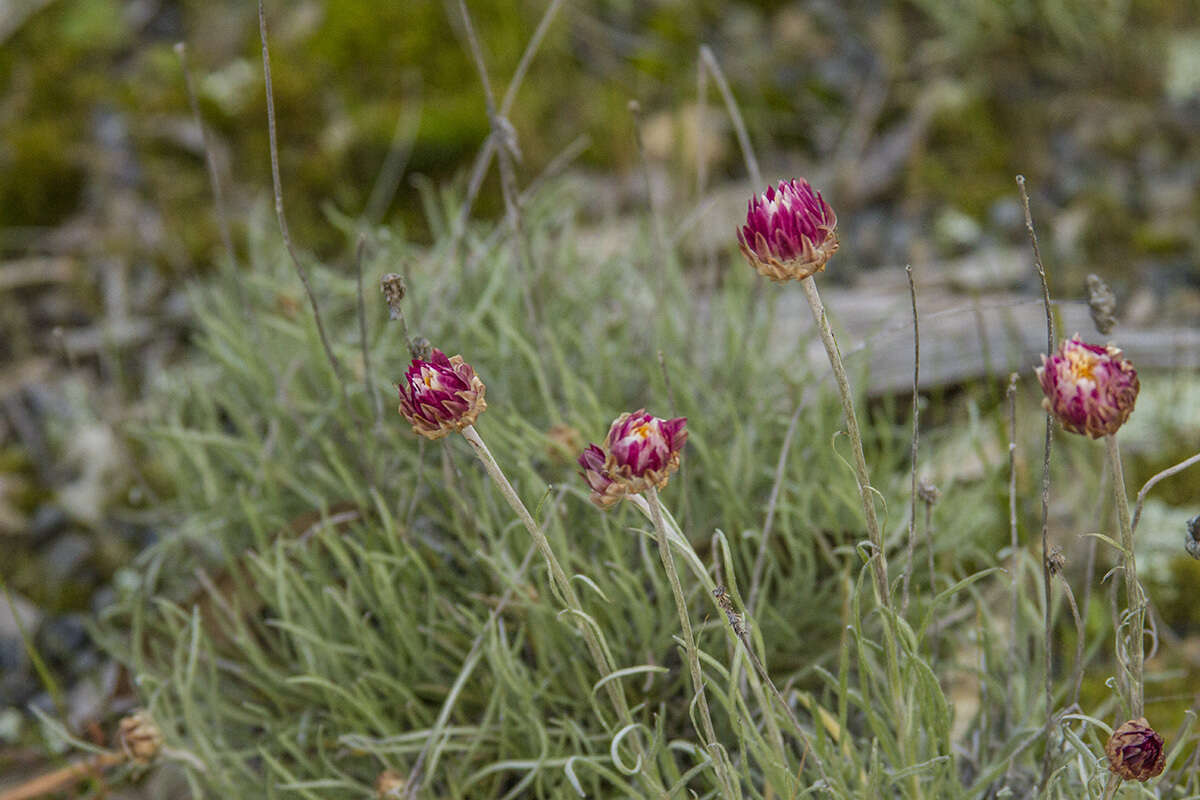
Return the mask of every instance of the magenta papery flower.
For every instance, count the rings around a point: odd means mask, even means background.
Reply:
[[[764,194],[753,197],[749,202],[746,224],[736,231],[740,249],[752,266],[765,277],[777,282],[807,278],[821,270],[839,247],[836,231],[837,217],[833,210],[804,178],[782,182],[776,187],[768,187]]]
[[[606,453],[598,445],[590,444],[579,457],[578,462],[582,469],[580,473],[592,491],[589,500],[602,509],[607,509],[616,503],[625,495],[627,488],[625,484],[614,480],[605,467]]]
[[[605,442],[605,468],[613,480],[624,485],[628,493],[640,493],[650,487],[663,488],[674,471],[678,468],[681,450],[687,439],[686,418],[660,419],[640,409],[635,412],[622,414],[612,423]]]
[[[460,354],[449,358],[441,351],[434,348],[428,361],[415,357],[398,387],[400,399],[399,411],[412,425],[414,432],[429,439],[438,439],[454,431],[459,431],[474,423],[479,414],[486,409],[485,387],[470,365],[466,364]]]
[[[1097,438],[1115,433],[1131,414],[1140,386],[1135,369],[1117,347],[1093,345],[1083,342],[1076,336],[1064,341],[1053,355],[1042,357],[1042,366],[1036,370],[1044,394],[1043,407],[1054,415],[1068,431]]]

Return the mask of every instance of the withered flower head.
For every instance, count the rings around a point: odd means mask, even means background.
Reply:
[[[486,408],[485,387],[472,368],[458,355],[448,358],[439,349],[434,349],[428,360],[414,359],[398,387],[400,399],[399,411],[411,424],[415,433],[430,439],[437,439],[471,425]]]
[[[1035,371],[1044,393],[1043,407],[1052,413],[1068,431],[1097,438],[1115,433],[1132,413],[1140,386],[1136,371],[1131,363],[1123,357],[1119,349],[1111,345],[1104,347],[1082,342],[1077,335],[1062,342],[1055,354],[1042,357],[1042,366]]]
[[[131,761],[144,765],[150,763],[157,755],[163,744],[163,736],[156,723],[145,710],[138,709],[126,716],[121,718],[118,724],[117,738],[122,750]]]
[[[826,263],[839,247],[836,231],[837,217],[833,210],[805,179],[780,182],[777,187],[768,187],[764,194],[755,196],[749,201],[746,224],[737,230],[738,245],[749,262],[761,275],[777,282],[804,279],[824,269]]]
[[[1110,771],[1118,775],[1125,780],[1146,781],[1161,774],[1166,763],[1163,738],[1151,728],[1147,720],[1143,717],[1125,722],[1116,729],[1106,744],[1105,751],[1108,758]]]

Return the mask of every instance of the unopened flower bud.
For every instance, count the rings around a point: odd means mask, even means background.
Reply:
[[[117,738],[122,750],[130,760],[143,765],[150,763],[157,755],[163,744],[163,736],[157,725],[147,712],[139,709],[119,720]]]
[[[428,361],[415,357],[399,385],[400,404],[399,411],[411,424],[415,433],[430,439],[437,439],[470,426],[486,408],[485,386],[472,369],[459,354],[449,358],[441,351],[434,348]]]
[[[1110,345],[1106,347],[1085,343],[1077,336],[1063,341],[1055,353],[1042,357],[1042,366],[1035,371],[1044,393],[1043,407],[1052,413],[1068,431],[1097,438],[1115,433],[1132,413],[1140,386],[1135,369],[1118,348]]]
[[[1105,746],[1105,752],[1108,758],[1110,771],[1118,775],[1125,780],[1146,781],[1161,774],[1166,763],[1163,738],[1151,728],[1145,717],[1125,722],[1115,730]]]
[[[839,247],[836,231],[837,219],[833,210],[805,179],[780,182],[777,187],[768,187],[764,194],[755,196],[749,201],[746,224],[738,229],[737,234],[740,249],[749,262],[761,275],[777,282],[804,279],[824,269],[826,263]]]
[[[919,482],[917,494],[919,499],[924,503],[931,506],[937,503],[941,497],[941,490],[931,482],[923,479]]]

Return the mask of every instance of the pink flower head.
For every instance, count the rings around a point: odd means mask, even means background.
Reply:
[[[622,414],[612,423],[605,442],[606,459],[605,467],[613,479],[624,484],[629,493],[639,493],[650,487],[661,488],[665,486],[671,474],[678,468],[680,452],[687,438],[686,418],[660,419],[640,409],[635,412]]]
[[[437,439],[473,424],[480,413],[486,409],[485,387],[470,365],[466,364],[460,354],[447,358],[442,351],[434,348],[428,361],[415,357],[398,387],[400,399],[399,411],[412,425],[414,432],[429,439]]]
[[[768,187],[764,194],[753,197],[749,202],[746,223],[736,231],[740,249],[752,266],[765,277],[777,282],[807,278],[821,270],[840,245],[836,234],[837,218],[833,210],[804,178],[782,182],[776,187]]]
[[[1106,347],[1085,343],[1076,334],[1072,339],[1064,340],[1054,354],[1042,357],[1042,365],[1036,372],[1044,393],[1043,407],[1054,415],[1068,431],[1097,438],[1115,433],[1131,414],[1140,387],[1136,372],[1130,361],[1123,358],[1120,350],[1110,345]]]
[[[602,509],[607,509],[620,500],[626,492],[626,485],[614,480],[605,468],[606,454],[600,447],[590,443],[579,457],[578,462],[582,468],[581,475],[592,491],[589,500]]]

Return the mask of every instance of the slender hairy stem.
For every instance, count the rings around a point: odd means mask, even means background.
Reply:
[[[852,394],[842,358],[825,310],[813,279],[809,277],[800,281],[807,298],[834,374],[844,413],[848,436],[852,447],[856,477],[866,522],[868,536],[874,551],[871,561],[874,587],[882,607],[891,609],[891,596],[887,573],[887,562],[874,504],[874,490],[871,485],[862,445],[862,439],[854,406]]]
[[[1019,606],[1019,539],[1016,491],[1016,393],[1018,374],[1012,372],[1006,393],[1007,398],[1009,437],[1008,442],[1009,464],[1008,500],[1010,538],[1010,567],[1011,575],[1010,626],[1008,648],[1008,668],[1015,671],[1018,667],[1018,644],[1021,640]],[[1005,707],[1006,729],[1011,729],[1015,710],[1011,695],[1012,683],[1007,684],[1010,693]]]
[[[1046,791],[1050,773],[1052,749],[1050,743],[1050,735],[1054,719],[1053,697],[1052,646],[1053,634],[1051,577],[1049,567],[1048,523],[1049,511],[1050,467],[1053,437],[1053,417],[1048,410],[1045,416],[1045,437],[1042,482],[1042,521],[1041,532],[1045,636],[1044,656],[1046,719],[1044,730],[1045,747],[1040,785],[1042,793]],[[1042,288],[1047,331],[1047,354],[1054,351],[1054,325],[1047,278],[1032,218],[1024,176],[1018,174],[1015,179],[1020,191],[1026,227],[1033,251],[1035,266]]]
[[[912,420],[910,510],[906,559],[902,584],[901,616],[906,614],[909,601],[909,588],[915,550],[915,537],[918,494],[917,474],[919,439],[919,396],[918,392],[920,369],[920,352],[919,319],[916,300],[916,294],[911,265],[906,265],[905,271],[909,288],[912,308],[914,345],[914,367],[912,391]]]
[[[513,488],[474,426],[467,426],[461,432],[476,454],[491,478],[509,505],[523,523],[546,562],[554,584],[568,609],[573,612],[589,652],[602,678],[615,671],[608,654],[584,612],[575,589],[553,551],[547,538]],[[610,680],[604,684],[622,727],[631,726],[634,722],[622,686],[618,681]],[[647,779],[659,797],[667,797],[655,764],[647,759],[645,749],[638,737],[631,737]]]
[[[650,487],[646,492],[655,527],[660,556],[671,587],[681,626],[693,690],[700,718],[705,747],[714,763],[718,777],[724,788],[725,797],[733,797],[733,792],[730,774],[722,748],[717,739],[706,696],[698,652],[685,598],[670,547],[669,538],[656,488]]]
[[[1077,641],[1072,683],[1074,687],[1072,695],[1072,705],[1077,705],[1081,688],[1083,673],[1083,662],[1085,650],[1085,633],[1084,624],[1072,590],[1069,583],[1063,574],[1059,573],[1058,577],[1064,590],[1075,624]]]
[[[1128,616],[1130,621],[1130,631],[1127,641],[1126,651],[1129,659],[1130,678],[1128,703],[1131,719],[1144,717],[1144,647],[1145,599],[1137,579],[1133,532],[1119,449],[1115,435],[1111,434],[1105,437],[1110,472],[1113,478],[1113,491],[1115,499],[1121,536],[1122,558]],[[1118,631],[1124,626],[1118,625]]]
[[[1135,532],[1140,519],[1144,502],[1148,493],[1157,483],[1178,473],[1200,462],[1200,452],[1156,474],[1147,481],[1137,495],[1136,505],[1132,519],[1131,527]]]
[[[824,307],[812,276],[799,281],[808,301],[835,377],[844,413],[848,437],[852,447],[856,477],[864,512],[869,540],[874,552],[870,559],[871,574],[877,600],[884,613],[883,627],[885,656],[889,688],[902,750],[907,762],[910,740],[906,732],[910,726],[909,714],[904,699],[904,688],[901,684],[898,647],[892,614],[892,601],[885,550],[874,506],[875,489],[871,486],[851,390],[841,355]],[[911,783],[914,797],[922,797],[920,779],[913,773]]]
[[[349,406],[341,365],[330,345],[315,296],[307,272],[301,263],[291,240],[285,216],[280,174],[276,129],[276,122],[266,20],[263,0],[258,0],[258,11],[264,73],[266,100],[268,117],[269,153],[272,172],[275,207],[278,223],[285,246],[311,306],[319,336],[325,353],[334,371],[347,407]]]

